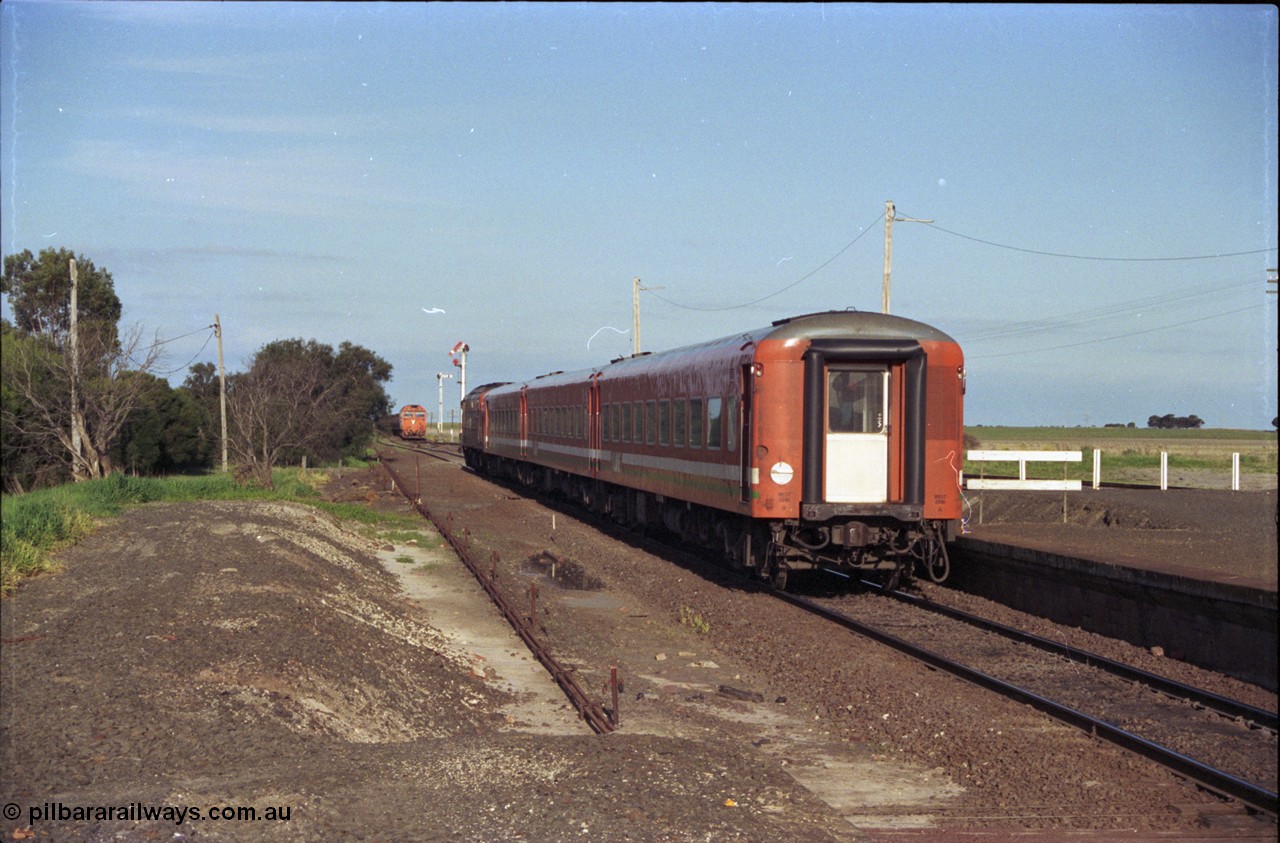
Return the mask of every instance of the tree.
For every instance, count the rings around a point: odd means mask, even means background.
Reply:
[[[60,447],[65,450],[73,479],[103,477],[112,470],[111,454],[126,421],[148,383],[146,379],[132,375],[153,373],[160,359],[158,343],[142,344],[140,328],[121,338],[117,324],[122,310],[110,273],[82,255],[77,257],[69,250],[49,248],[35,258],[29,250],[5,257],[2,288],[13,306],[17,331],[32,341],[13,343],[14,360],[5,367],[6,382],[15,410],[6,407],[5,426],[49,456]],[[71,261],[74,257],[77,267],[77,352],[69,354]]]
[[[222,424],[220,400],[221,388],[217,367],[212,363],[198,363],[191,366],[187,377],[180,388],[193,401],[199,416],[199,437],[204,441],[210,443],[211,454],[221,453]]]
[[[1173,414],[1167,414],[1163,416],[1150,416],[1147,423],[1148,428],[1167,429],[1199,429],[1205,424],[1204,420],[1194,414],[1185,417],[1177,416]]]
[[[3,489],[7,492],[20,493],[30,489],[60,483],[70,478],[69,455],[57,439],[38,435],[38,412],[24,397],[25,390],[17,387],[20,381],[31,381],[31,388],[41,392],[42,403],[53,403],[68,396],[54,396],[52,391],[55,385],[54,373],[60,364],[59,356],[47,339],[16,330],[6,319],[1,326],[0,349],[0,472],[3,476]],[[25,360],[26,378],[20,378],[24,370],[17,365]]]
[[[36,259],[29,250],[4,257],[4,271],[1,292],[8,296],[14,311],[16,327],[23,331],[48,337],[59,351],[63,350],[70,323],[70,261],[75,258],[77,265],[77,310],[79,322],[115,326],[122,315],[122,306],[114,290],[113,278],[106,269],[98,269],[91,260],[82,255],[77,257],[70,250],[47,248]]]
[[[209,437],[204,427],[201,408],[189,390],[184,388],[174,389],[163,379],[149,374],[135,373],[135,377],[144,379],[146,384],[140,395],[138,403],[128,417],[112,455],[113,462],[134,472],[144,474],[173,471],[182,468],[206,467],[212,465],[219,437]]]
[[[132,330],[124,339],[116,336],[115,325],[92,324],[80,332],[81,357],[77,406],[72,407],[69,399],[73,365],[69,357],[57,350],[49,336],[27,335],[27,342],[13,343],[11,355],[5,354],[6,385],[24,412],[10,414],[6,407],[5,420],[20,436],[40,442],[39,447],[48,454],[59,446],[67,453],[73,479],[102,478],[112,471],[111,453],[126,421],[148,383],[145,375],[155,369],[160,355],[158,344],[142,345],[140,328]],[[72,433],[74,418],[83,434],[78,449]]]
[[[272,484],[271,471],[276,465],[306,457],[334,459],[368,443],[373,431],[373,420],[391,405],[381,385],[390,377],[391,365],[363,347],[344,342],[336,356],[331,347],[312,340],[290,339],[266,344],[252,358],[248,371],[228,379],[229,445],[241,467],[239,474],[269,488]]]
[[[375,422],[392,411],[391,400],[383,386],[391,377],[392,365],[371,351],[344,340],[334,361],[334,376],[343,383],[341,397],[337,400],[335,419],[339,436],[339,456],[358,455],[373,438]]]

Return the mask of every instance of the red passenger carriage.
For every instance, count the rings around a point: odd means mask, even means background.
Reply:
[[[822,566],[847,571],[877,571],[893,581],[918,569],[939,580],[948,570],[945,543],[961,518],[960,478],[964,381],[963,354],[955,341],[935,328],[902,317],[858,312],[828,312],[781,320],[765,328],[671,351],[623,358],[598,368],[476,388],[463,401],[463,448],[470,467],[567,496],[632,527],[662,526],[692,542],[724,550],[731,558],[769,578],[784,581],[789,568]]]

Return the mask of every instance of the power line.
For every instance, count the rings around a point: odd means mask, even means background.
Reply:
[[[1068,259],[1117,262],[1161,262],[1214,259],[1276,252],[1276,247],[1245,251],[1204,255],[1165,257],[1112,257],[1069,254],[1030,249],[990,241],[946,229],[935,224],[928,228],[957,237],[997,248],[1026,253]]]
[[[1128,338],[1192,324],[1257,309],[1264,305],[1256,304],[1250,306],[1181,322],[1114,336],[1054,346],[1039,347],[995,354],[971,355],[966,355],[967,360],[987,359],[1017,355],[1024,356],[1033,353],[1070,348]]]
[[[733,305],[710,307],[703,307],[681,304],[652,292],[652,288],[641,288],[660,300],[677,308],[695,311],[716,312],[740,309],[754,305],[776,296],[793,288],[822,270],[847,251],[873,228],[884,217],[883,213],[870,223],[851,241],[819,266],[790,284],[770,294],[745,303]]]
[[[161,373],[161,376],[166,377],[170,375],[186,369],[201,355],[208,346],[215,334],[211,331],[201,348],[181,367]],[[176,337],[175,340],[182,337]],[[185,336],[192,336],[190,334]]]
[[[1206,285],[1189,290],[1173,291],[1139,299],[1059,315],[1054,318],[1015,323],[1002,327],[974,333],[968,336],[968,341],[985,341],[1037,334],[1059,329],[1084,322],[1121,315],[1129,312],[1160,307],[1196,298],[1252,288],[1256,285],[1255,280],[1224,285]]]

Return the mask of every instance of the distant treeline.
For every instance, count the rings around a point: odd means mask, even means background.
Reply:
[[[1196,415],[1182,416],[1176,416],[1172,414],[1161,416],[1152,415],[1148,418],[1147,427],[1161,429],[1198,429],[1204,426],[1205,421]]]

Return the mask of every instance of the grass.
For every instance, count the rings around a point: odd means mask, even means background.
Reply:
[[[415,538],[421,547],[440,542],[421,533],[421,520],[408,514],[379,513],[361,504],[323,502],[311,482],[323,482],[327,474],[322,470],[279,469],[273,474],[274,490],[238,485],[227,473],[159,478],[131,477],[118,473],[102,479],[0,497],[0,594],[8,594],[23,578],[55,568],[51,558],[58,548],[73,544],[90,534],[102,520],[115,516],[129,507],[155,502],[189,502],[207,500],[267,500],[303,503],[321,509],[338,519],[355,525],[363,534],[401,543]]]

